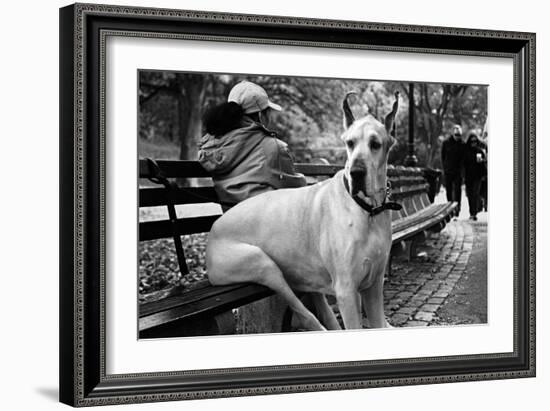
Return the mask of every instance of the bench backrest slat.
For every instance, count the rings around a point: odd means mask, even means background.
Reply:
[[[213,187],[184,187],[171,195],[174,204],[183,205],[181,204],[218,203],[217,195]],[[395,177],[390,179],[392,186],[393,199],[399,199],[419,193],[426,192],[429,186],[423,179],[417,178],[406,181]],[[162,206],[167,204],[167,194],[165,188],[141,188],[139,194],[139,203],[140,207],[147,207]]]
[[[209,216],[192,217],[176,220],[176,230],[181,235],[195,234],[198,233],[209,232],[213,224],[220,215],[213,215]],[[159,221],[153,221],[141,222],[139,225],[139,241],[145,241],[162,238],[171,237],[173,232],[172,226],[170,220],[163,220]]]
[[[332,176],[344,167],[340,165],[309,164],[303,163],[296,163],[295,167],[297,171],[307,176]]]
[[[215,202],[219,201],[216,193],[213,187],[187,187],[172,194],[172,200],[174,204],[189,204]],[[167,205],[167,192],[165,188],[159,188],[146,188],[140,189],[139,196],[139,203],[140,207],[149,207]]]
[[[165,177],[170,178],[185,178],[206,177],[210,177],[209,173],[196,161],[187,161],[165,160],[157,160],[156,162],[162,171]],[[152,176],[149,169],[149,165],[147,161],[143,159],[140,159],[139,164],[139,174],[140,178],[147,178]]]
[[[210,177],[210,175],[197,161],[177,160],[158,160],[157,163],[163,172],[164,176],[168,178],[183,178],[206,177]],[[295,165],[297,171],[306,175],[326,176],[330,176],[334,174],[344,167],[340,165],[313,164],[299,163]],[[140,178],[147,178],[152,176],[149,169],[149,165],[146,160],[142,159],[139,162],[139,172]]]
[[[398,200],[427,192],[429,185],[426,183],[424,184],[415,185],[406,187],[407,186],[403,186],[398,190],[392,190],[392,200]]]

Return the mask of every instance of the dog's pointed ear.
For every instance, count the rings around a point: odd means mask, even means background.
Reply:
[[[349,105],[348,98],[351,94],[358,94],[354,91],[353,91],[346,93],[346,94],[343,100],[342,107],[344,116],[343,121],[344,128],[347,129],[352,125],[355,119],[353,114]]]
[[[393,104],[391,112],[386,115],[384,123],[385,123],[385,127],[388,134],[395,138],[396,137],[392,135],[392,130],[394,123],[396,114],[398,110],[399,94],[398,90],[395,93],[395,100]]]
[[[388,146],[388,151],[394,147],[396,145],[397,141],[397,140],[394,135],[395,134],[392,130],[392,133],[389,134],[390,138],[390,142]]]

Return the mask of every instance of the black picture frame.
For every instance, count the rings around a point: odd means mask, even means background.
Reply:
[[[535,377],[535,33],[528,33],[326,20],[83,4],[75,4],[60,9],[60,315],[60,399],[63,403],[80,406],[266,394],[511,378]],[[105,226],[104,136],[102,127],[105,117],[103,99],[104,76],[103,65],[104,39],[109,35],[132,35],[175,38],[185,35],[228,41],[244,41],[268,44],[289,44],[494,57],[513,58],[514,77],[514,352],[390,361],[360,361],[345,363],[334,363],[213,370],[206,372],[188,370],[127,375],[106,375],[105,370],[104,232]]]

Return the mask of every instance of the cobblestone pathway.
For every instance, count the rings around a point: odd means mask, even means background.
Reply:
[[[417,250],[417,256],[408,261],[401,257],[392,259],[392,274],[386,281],[384,289],[386,317],[393,326],[403,327],[424,326],[436,324],[438,320],[437,313],[439,308],[443,305],[455,286],[462,276],[467,266],[473,245],[473,230],[468,221],[457,220],[449,223],[442,232],[427,240],[423,246]]]

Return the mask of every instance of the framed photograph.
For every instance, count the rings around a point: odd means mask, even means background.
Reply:
[[[529,377],[535,376],[535,33],[497,31],[83,4],[72,5],[60,9],[60,248],[60,400],[68,405],[83,406]]]

